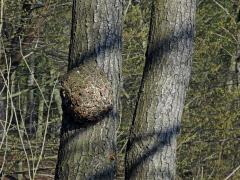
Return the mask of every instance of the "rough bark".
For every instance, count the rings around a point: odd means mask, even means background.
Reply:
[[[152,11],[149,38],[148,47],[146,55],[146,62],[143,77],[140,88],[138,100],[130,133],[129,141],[127,146],[126,161],[126,179],[162,179],[166,180],[175,178],[176,142],[177,135],[179,132],[181,116],[183,109],[186,90],[190,76],[193,45],[195,10],[196,0],[154,0],[152,6]]]
[[[112,85],[113,95],[113,110],[99,121],[95,123],[77,123],[69,113],[68,115],[63,103],[63,119],[60,140],[60,144],[55,179],[114,179],[115,173],[115,164],[116,138],[115,129],[118,118],[118,114],[119,100],[118,101],[119,92],[121,65],[121,32],[122,10],[122,0],[73,0],[73,10],[72,28],[70,49],[69,58],[69,70],[80,65],[84,62],[89,61],[96,61],[99,67],[103,69]]]

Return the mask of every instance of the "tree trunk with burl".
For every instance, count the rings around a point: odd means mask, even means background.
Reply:
[[[63,119],[60,140],[60,144],[55,179],[114,179],[115,174],[116,154],[116,127],[119,117],[118,113],[119,105],[119,90],[121,73],[121,59],[122,0],[73,0],[72,19],[72,28],[70,46],[68,73],[61,78],[61,83],[62,87],[61,94],[63,102]]]
[[[185,96],[190,76],[192,56],[193,46],[194,26],[195,10],[196,2],[191,0],[154,0],[152,6],[152,11],[148,47],[146,55],[146,63],[139,93],[138,100],[130,132],[130,136],[127,147],[126,160],[126,179],[174,179],[176,174],[175,170],[176,152],[177,145],[176,141],[180,126],[180,122],[184,105]]]

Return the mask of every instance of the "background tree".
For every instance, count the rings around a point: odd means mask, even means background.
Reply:
[[[149,178],[164,179],[174,179],[176,172],[175,173],[176,147],[176,139],[180,126],[180,121],[184,104],[186,90],[190,76],[193,44],[195,8],[195,1],[184,0],[174,1],[165,1],[158,0],[153,1],[150,28],[149,43],[146,55],[146,62],[143,77],[141,84],[136,110],[133,118],[132,127],[130,134],[130,139],[127,146],[126,163],[126,179],[145,179]]]
[[[236,35],[237,39],[236,37],[237,42],[235,59],[235,70],[237,74],[237,78],[238,86],[240,85],[240,0],[235,0],[233,3],[233,16],[235,20],[236,31]]]
[[[118,118],[119,103],[118,96],[119,96],[121,68],[121,56],[122,2],[121,0],[103,0],[105,1],[95,0],[88,1],[82,0],[73,0],[72,21],[72,26],[71,41],[69,59],[69,71],[73,68],[90,61],[96,61],[99,67],[103,69],[112,85],[113,95],[113,109],[111,113],[103,118],[97,123],[76,123],[68,112],[67,114],[67,106],[63,108],[64,113],[61,134],[60,145],[55,179],[113,179],[115,175],[116,139],[116,127],[119,117]]]
[[[236,66],[237,39],[238,29],[235,22],[236,12],[233,7],[233,1],[216,0],[212,1],[199,1],[198,4],[196,22],[197,26],[195,46],[194,60],[191,79],[183,116],[181,136],[179,137],[177,155],[178,159],[177,164],[178,179],[221,179],[227,177],[239,167],[239,145],[238,141],[239,133],[239,98],[240,96],[238,88]],[[230,178],[239,179],[239,171],[235,171]]]

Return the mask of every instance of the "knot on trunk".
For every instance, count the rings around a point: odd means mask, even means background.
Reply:
[[[105,74],[97,65],[96,62],[87,62],[72,70],[62,77],[60,81],[62,86],[61,93],[63,100],[63,105],[76,121],[94,121],[98,120],[111,110],[113,106],[112,99],[112,87]]]

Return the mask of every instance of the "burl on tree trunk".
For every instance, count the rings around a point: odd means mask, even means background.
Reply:
[[[61,94],[63,100],[63,104],[66,110],[73,115],[75,121],[80,122],[78,123],[89,121],[96,121],[101,119],[107,113],[113,108],[112,89],[111,84],[107,78],[106,74],[98,67],[96,61],[91,61],[83,64],[76,68],[75,68],[62,77],[61,82],[62,87]]]

